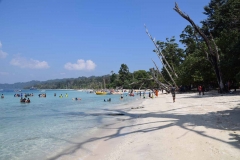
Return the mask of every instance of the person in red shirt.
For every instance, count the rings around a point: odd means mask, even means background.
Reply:
[[[202,86],[200,84],[198,87],[199,95],[201,95],[202,91]]]

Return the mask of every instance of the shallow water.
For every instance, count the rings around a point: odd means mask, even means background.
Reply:
[[[4,94],[5,98],[1,99],[0,100],[0,159],[6,160],[41,159],[50,153],[53,153],[66,144],[66,142],[76,136],[82,135],[82,137],[90,132],[103,123],[101,120],[101,114],[97,116],[91,113],[104,113],[105,110],[113,108],[118,105],[130,102],[136,99],[137,97],[124,96],[124,100],[120,100],[120,95],[97,95],[90,93],[73,90],[23,90],[22,92],[6,91],[2,90],[0,94]],[[33,93],[35,96],[29,97],[32,103],[20,103],[20,97],[13,97],[17,93]],[[38,97],[38,94],[41,94],[46,92],[47,96],[46,98]],[[79,96],[82,100],[77,101],[71,99]],[[111,102],[105,102],[102,100],[111,98]],[[61,93],[64,98],[58,98]],[[68,97],[64,97],[67,92]],[[58,94],[55,98],[54,93]]]

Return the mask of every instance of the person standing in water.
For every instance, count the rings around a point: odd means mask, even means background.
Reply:
[[[121,101],[123,98],[123,94],[121,94],[121,99],[120,97]]]

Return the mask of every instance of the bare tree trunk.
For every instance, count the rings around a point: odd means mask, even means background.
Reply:
[[[169,88],[171,87],[165,84],[160,82],[155,76],[155,72],[153,68],[151,69],[150,69],[152,73],[152,76],[154,80],[157,84],[163,88],[169,93],[170,92]]]
[[[141,90],[142,85],[146,82],[144,82],[140,85],[139,90]]]
[[[145,25],[146,31],[147,34],[154,44],[157,50],[156,54],[157,53],[160,53],[156,55],[159,57],[159,58],[163,66],[167,72],[172,81],[176,87],[177,87],[177,86],[173,78],[168,69],[168,68],[173,72],[171,73],[175,73],[174,74],[177,78],[177,75],[173,70],[167,61],[165,57],[160,50],[155,41],[149,33],[146,27]],[[165,63],[166,63],[168,67],[169,68],[166,67]],[[161,54],[162,58],[158,55]],[[164,63],[162,60],[162,59],[166,62]]]
[[[211,37],[212,43],[210,41],[207,37],[193,21],[189,16],[181,11],[177,4],[176,2],[174,10],[181,16],[189,22],[194,28],[197,33],[203,38],[208,48],[208,52],[206,51],[205,50],[206,55],[214,69],[218,83],[220,91],[220,93],[222,93],[224,89],[224,87],[221,73],[220,66],[220,61],[217,47],[212,37],[211,35]],[[212,44],[214,46],[214,48],[212,48]]]
[[[171,84],[167,81],[166,80],[162,74],[159,70],[155,62],[152,60],[158,72],[164,80],[168,85],[172,86],[172,84]]]

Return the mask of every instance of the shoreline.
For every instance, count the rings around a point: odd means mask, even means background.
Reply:
[[[66,140],[66,146],[57,150],[57,151],[51,154],[47,154],[45,158],[49,160],[60,159],[76,159],[81,160],[87,157],[92,153],[91,150],[94,150],[99,143],[101,143],[102,139],[107,138],[107,136],[111,131],[106,130],[107,125],[108,126],[114,126],[117,124],[124,122],[127,117],[127,115],[118,114],[120,110],[122,110],[130,108],[139,105],[145,100],[137,98],[132,101],[127,101],[122,104],[113,104],[102,110],[92,111],[88,112],[89,116],[98,116],[100,117],[101,125],[97,126],[94,127],[89,130],[85,131],[85,134],[80,133],[80,137],[78,134],[74,137],[68,140]]]
[[[221,96],[220,94],[206,92],[205,96],[200,96],[196,93],[184,94],[177,94],[175,103],[172,102],[172,98],[170,94],[159,94],[159,98],[150,99],[146,99],[120,106],[111,110],[125,115],[123,116],[116,116],[114,123],[104,124],[95,134],[90,135],[89,139],[77,147],[69,154],[64,154],[55,158],[65,160],[65,159],[92,160],[98,159],[105,160],[122,160],[129,159],[133,160],[146,159],[177,159],[181,160],[190,159],[195,159],[200,160],[205,159],[209,160],[216,159],[239,159],[240,155],[240,96],[235,94]]]

